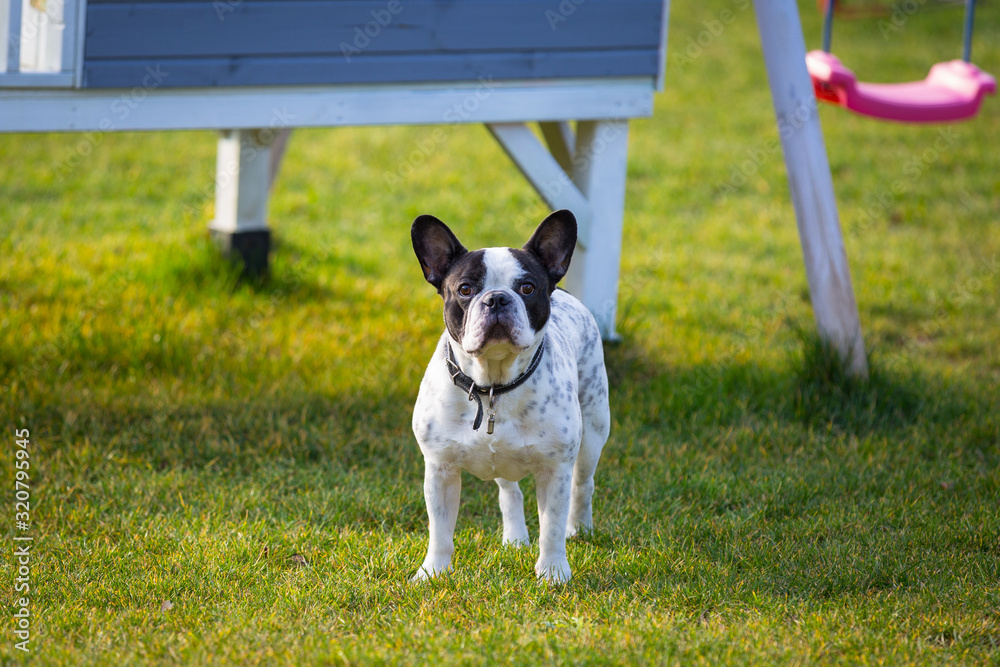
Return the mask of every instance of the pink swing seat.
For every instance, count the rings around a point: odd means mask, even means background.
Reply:
[[[925,123],[957,121],[973,117],[977,114],[984,95],[996,93],[996,79],[976,66],[961,60],[954,60],[933,65],[927,77],[922,81],[888,84],[858,82],[853,72],[842,64],[836,56],[819,50],[807,53],[806,62],[818,98],[844,107],[862,115],[907,123]]]

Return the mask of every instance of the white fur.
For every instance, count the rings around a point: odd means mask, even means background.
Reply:
[[[485,248],[484,253],[484,263],[487,269],[484,290],[509,289],[524,273],[520,264],[508,248]]]

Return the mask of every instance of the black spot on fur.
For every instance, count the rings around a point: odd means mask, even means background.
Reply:
[[[555,287],[541,262],[532,254],[526,251],[517,249],[510,249],[512,254],[523,270],[521,281],[529,280],[535,284],[536,289],[529,295],[523,294],[519,288],[520,284],[510,286],[523,302],[527,312],[530,325],[533,331],[540,331],[548,321],[551,313],[551,294]]]
[[[473,296],[482,290],[486,277],[486,269],[484,261],[484,251],[478,250],[464,255],[452,265],[441,286],[440,292],[444,302],[444,318],[446,326],[453,339],[461,341],[465,331],[465,315],[468,307],[471,302],[471,297],[462,297],[458,292],[458,288],[466,282],[473,286]]]

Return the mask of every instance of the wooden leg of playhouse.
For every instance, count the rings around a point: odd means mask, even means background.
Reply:
[[[566,289],[578,297],[594,313],[606,341],[616,338],[615,325],[624,205],[628,133],[628,121],[588,121],[578,123],[578,132],[575,138],[567,123],[543,123],[542,128],[549,150],[543,145],[524,123],[499,123],[487,125],[490,131],[547,204],[554,209],[567,208],[577,216],[579,239],[565,283]]]
[[[217,161],[215,218],[210,225],[210,232],[225,255],[242,263],[247,275],[262,275],[267,271],[270,236],[267,220],[268,193],[271,176],[271,145],[275,135],[274,130],[225,130],[220,133],[217,152]]]
[[[754,2],[763,50],[805,262],[814,314],[820,336],[836,347],[854,375],[864,377],[869,373],[858,312],[840,226],[827,153],[817,113],[814,91],[805,63],[805,45],[796,3],[792,0]]]
[[[577,247],[565,281],[566,289],[579,297],[595,316],[606,341],[619,338],[615,330],[624,215],[628,140],[628,122],[624,120],[582,121],[578,123],[573,163],[573,181],[591,204],[591,222],[589,234],[584,243]]]

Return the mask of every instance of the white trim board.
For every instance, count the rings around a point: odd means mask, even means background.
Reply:
[[[485,123],[512,122],[614,119],[652,116],[655,81],[649,77],[539,81],[472,82],[465,84],[413,84],[338,86],[157,89],[157,76],[170,76],[153,72],[143,86],[125,90],[0,90],[0,132],[181,130],[337,126]]]
[[[0,89],[32,89],[53,87],[58,88],[67,88],[73,84],[74,76],[73,72],[53,72],[49,73],[33,72],[9,72],[0,74]],[[6,111],[6,106],[0,106],[0,110]],[[0,125],[4,124],[4,119],[0,119]]]

